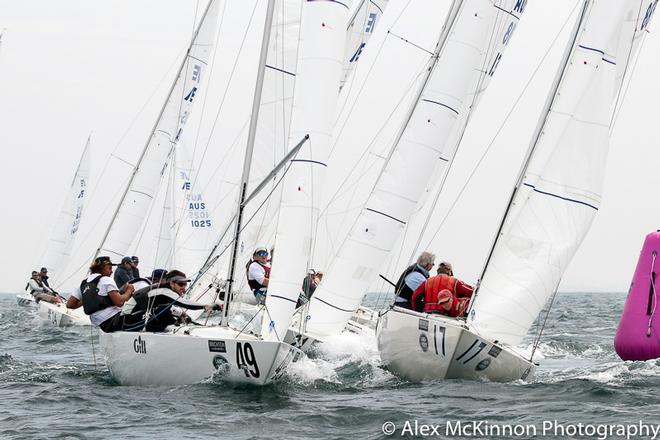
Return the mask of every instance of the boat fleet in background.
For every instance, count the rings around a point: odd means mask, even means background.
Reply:
[[[190,313],[191,321],[159,331],[99,332],[109,371],[119,383],[145,385],[193,383],[218,376],[225,380],[263,385],[279,378],[314,345],[345,331],[374,333],[384,366],[408,380],[456,378],[510,381],[529,378],[535,370],[534,354],[561,278],[587,232],[600,205],[609,138],[621,95],[658,0],[580,0],[572,16],[572,28],[531,139],[519,139],[529,145],[503,215],[484,218],[499,227],[465,313],[456,317],[399,307],[396,303],[379,312],[360,305],[388,261],[394,259],[410,265],[423,250],[420,237],[433,216],[465,131],[472,128],[469,118],[486,91],[527,5],[527,0],[412,0],[334,1],[271,0],[254,3],[261,12],[261,47],[252,89],[245,99],[252,102],[239,138],[216,141],[209,147],[222,151],[222,163],[199,162],[187,147],[185,124],[207,88],[224,1],[209,0],[163,105],[98,247],[87,250],[90,262],[101,255],[115,261],[139,253],[149,216],[158,218],[153,268],[178,269],[195,274],[186,294],[189,300],[221,309],[220,314]],[[655,331],[655,266],[660,234],[651,234],[642,252],[615,344],[624,360],[660,357],[660,340]],[[86,200],[90,176],[88,139],[43,261],[53,279],[63,280]],[[91,325],[82,307],[71,309],[62,300],[38,301],[39,315],[55,325]],[[266,285],[249,285],[245,269],[262,246],[270,258]],[[531,354],[516,348],[537,322]],[[32,285],[30,294],[17,295],[18,304],[29,305],[40,292]],[[314,292],[301,292],[302,280],[313,280]],[[207,184],[200,183],[204,167],[211,177]],[[251,293],[263,287],[263,302]],[[207,186],[219,188],[210,197]]]

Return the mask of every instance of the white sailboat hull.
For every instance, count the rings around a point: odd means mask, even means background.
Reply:
[[[509,348],[474,334],[463,321],[438,315],[419,313],[394,307],[381,315],[376,331],[378,348],[384,365],[392,372],[407,380],[416,381],[439,379],[454,379],[489,380],[499,382],[507,382],[530,378],[535,369],[535,364],[522,357]]]
[[[21,293],[16,295],[16,297],[18,305],[23,306],[31,306],[36,305],[35,299],[34,298],[31,294],[25,293]]]
[[[75,309],[69,309],[63,304],[54,304],[43,301],[38,302],[38,312],[40,317],[55,326],[61,327],[75,325],[91,325],[89,317],[85,315],[82,307]]]
[[[275,341],[265,341],[253,335],[247,334],[240,334],[234,329],[222,327],[181,326],[164,333],[125,332],[101,333],[100,339],[106,358],[106,362],[112,376],[122,385],[178,385],[198,383],[209,379],[256,385],[265,385],[281,377],[290,363],[295,362],[303,355],[301,351],[286,343]]]

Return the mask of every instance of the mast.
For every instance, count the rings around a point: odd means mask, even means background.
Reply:
[[[499,240],[501,234],[516,195],[523,180],[532,157],[541,135],[549,114],[557,96],[557,92],[562,80],[572,53],[588,8],[590,4],[590,0],[583,0],[582,9],[574,27],[571,39],[564,52],[560,66],[555,76],[543,111],[541,115],[517,178],[515,185],[490,249],[489,253],[478,281],[468,309],[468,316],[472,308],[479,291],[479,289]]]
[[[134,167],[130,178],[126,186],[119,202],[113,214],[112,218],[94,255],[93,259],[98,256],[113,226],[119,212],[130,190],[144,158],[148,150],[150,145],[176,87],[179,79],[188,61],[191,50],[210,9],[216,0],[210,0],[201,18],[179,67],[174,81],[173,81],[166,98],[161,108],[157,118],[152,128],[138,160]]]
[[[268,50],[274,12],[275,0],[269,0],[266,13],[258,71],[249,129],[248,138],[241,179],[239,187],[239,192],[234,237],[231,250],[231,255],[227,281],[227,290],[225,294],[223,314],[222,322],[221,326],[228,326],[228,309],[233,286],[238,247],[238,243],[240,239],[241,225],[243,212],[245,207],[244,203],[247,193],[247,186],[249,178],[258,121]]]

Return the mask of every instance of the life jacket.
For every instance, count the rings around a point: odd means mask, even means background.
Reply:
[[[99,295],[98,283],[101,281],[102,275],[101,275],[88,282],[86,279],[81,282],[80,287],[84,312],[87,316],[106,308],[114,305],[109,297]]]
[[[270,272],[271,268],[270,267],[253,260],[250,260],[246,266],[246,275],[248,282],[248,284],[252,291],[263,289],[267,287],[257,281],[249,278],[249,269],[252,263],[256,263],[260,265],[265,271],[265,278],[270,278]]]
[[[427,313],[436,313],[445,314],[451,316],[455,316],[457,304],[456,291],[457,279],[445,274],[441,274],[430,278],[425,282],[424,303],[423,311]],[[440,293],[446,289],[451,295],[452,306],[450,310],[448,311],[443,308],[445,301],[439,302]]]
[[[428,280],[428,274],[423,271],[417,264],[413,264],[404,270],[400,277],[395,286],[395,290],[396,296],[400,297],[411,302],[413,290],[405,283],[405,279],[410,273],[417,272],[423,275]]]

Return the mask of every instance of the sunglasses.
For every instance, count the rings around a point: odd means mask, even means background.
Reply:
[[[186,287],[188,283],[186,282],[178,282],[174,283],[181,287]]]
[[[264,251],[261,251],[257,253],[257,255],[263,257],[268,256],[268,253]]]

